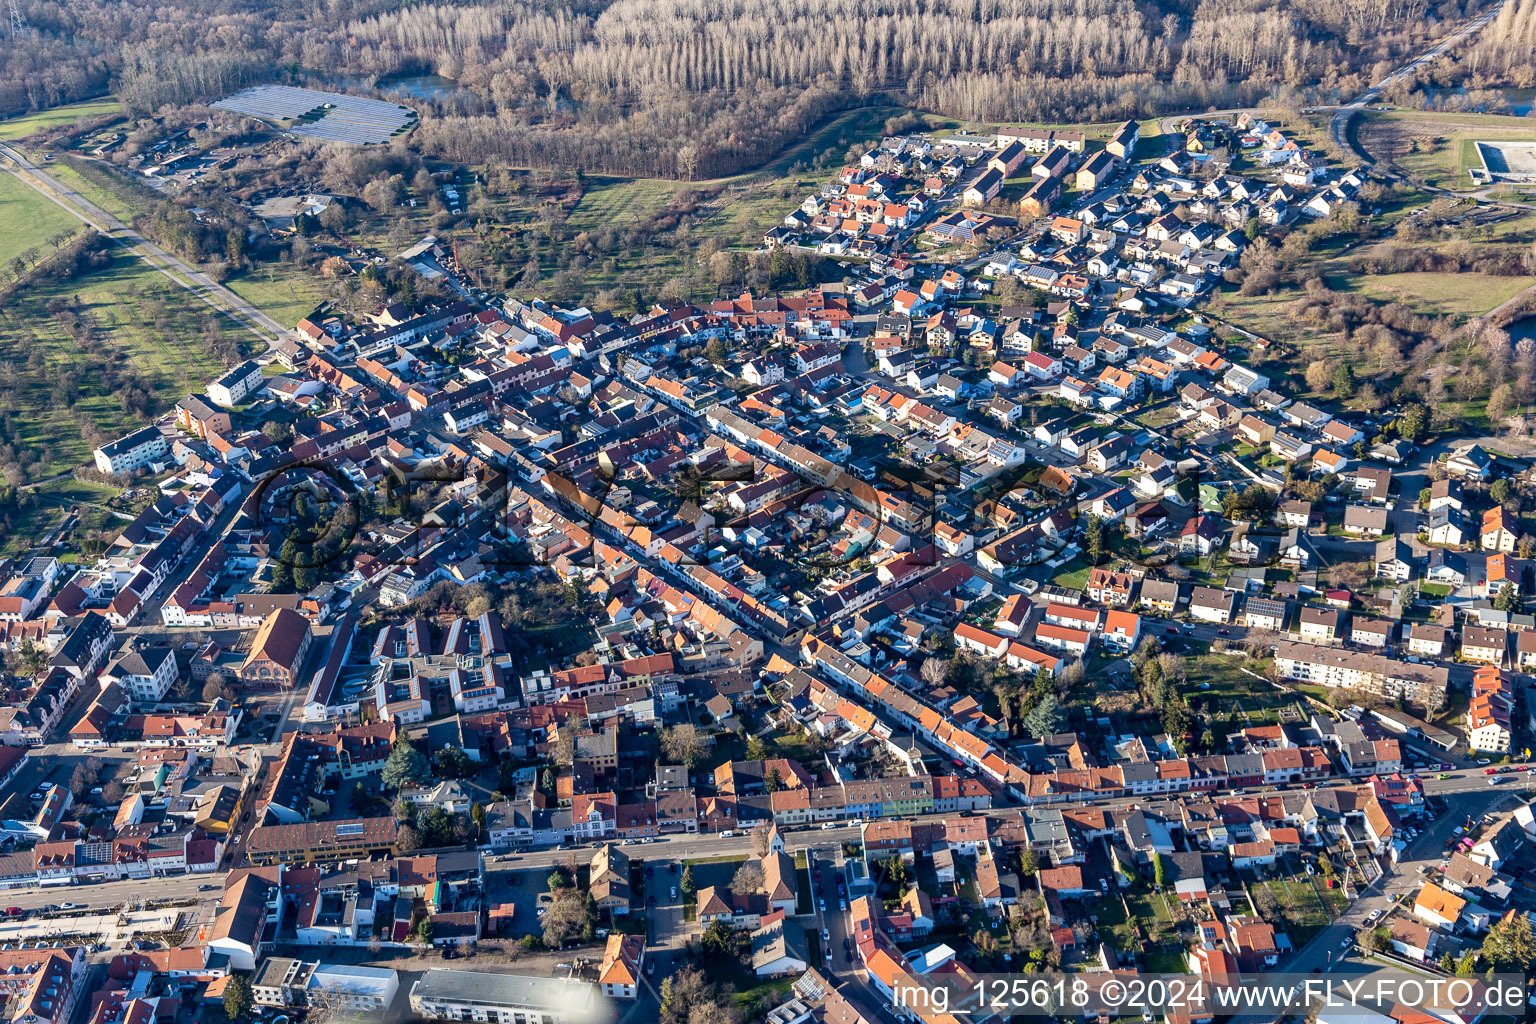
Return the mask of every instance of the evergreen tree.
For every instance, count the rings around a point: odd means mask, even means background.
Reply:
[[[254,1003],[250,981],[243,975],[234,974],[229,977],[225,987],[222,1006],[225,1014],[231,1021],[240,1022],[248,1018]]]
[[[1022,726],[1029,735],[1037,740],[1054,733],[1058,730],[1061,715],[1055,693],[1046,693],[1022,719]]]
[[[402,739],[396,743],[387,759],[381,774],[381,780],[386,789],[397,790],[409,784],[423,782],[430,778],[430,765],[426,756],[422,753],[407,739]]]
[[[1351,366],[1347,362],[1340,364],[1334,372],[1332,384],[1334,398],[1341,400],[1346,400],[1354,395],[1356,386],[1355,377]]]
[[[1536,943],[1529,918],[1519,911],[1510,911],[1505,917],[1491,927],[1481,947],[1481,953],[1494,971],[1528,972],[1536,967]]]

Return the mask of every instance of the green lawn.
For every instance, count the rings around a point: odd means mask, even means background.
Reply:
[[[25,115],[0,122],[0,140],[11,140],[24,138],[40,130],[73,123],[81,119],[122,114],[122,107],[114,97],[104,97]]]
[[[1092,567],[1085,557],[1077,556],[1057,570],[1051,582],[1057,586],[1068,589],[1080,590],[1085,587]]]
[[[1145,954],[1147,971],[1153,973],[1182,974],[1188,972],[1188,961],[1185,954],[1156,952]]]
[[[32,548],[48,530],[54,527],[65,513],[65,509],[57,504],[41,502],[15,516],[10,529],[0,544],[0,555],[11,557],[25,552]]]
[[[1162,897],[1155,892],[1126,898],[1134,919],[1145,932],[1151,942],[1158,945],[1176,942],[1178,937],[1176,926],[1170,915]]]
[[[1295,948],[1301,948],[1320,931],[1332,922],[1333,916],[1320,900],[1318,895],[1306,878],[1294,879],[1279,878],[1255,883],[1255,888],[1262,887],[1267,888],[1274,894],[1285,928]]]
[[[62,231],[72,231],[81,225],[78,219],[12,174],[0,174],[0,269],[4,269],[9,278],[9,268],[5,266],[15,257],[30,249],[37,249],[40,255],[53,251],[45,243],[51,237]]]

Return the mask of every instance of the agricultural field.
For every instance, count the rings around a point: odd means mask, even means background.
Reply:
[[[1400,302],[1417,312],[1441,314],[1464,319],[1485,314],[1508,299],[1536,284],[1536,277],[1512,277],[1466,272],[1457,274],[1408,272],[1396,274],[1354,276],[1342,278],[1328,278],[1328,282],[1335,291],[1358,292],[1378,302]]]
[[[1434,196],[1413,190],[1383,205],[1380,223],[1391,230],[1375,240],[1345,247],[1324,245],[1312,253],[1308,263],[1334,292],[1359,294],[1379,303],[1399,303],[1416,313],[1447,316],[1459,322],[1485,314],[1514,295],[1536,285],[1536,276],[1491,274],[1467,270],[1458,273],[1440,272],[1363,273],[1354,264],[1395,249],[1426,249],[1452,251],[1474,244],[1479,258],[1521,253],[1528,247],[1536,224],[1536,213],[1520,213],[1497,221],[1484,213],[1467,215],[1471,206],[1460,207],[1451,217],[1465,220],[1448,229],[1456,236],[1449,239],[1438,233],[1423,238],[1415,210],[1423,211]],[[1304,357],[1282,364],[1265,365],[1272,378],[1289,370],[1296,372],[1291,385],[1303,389],[1298,373],[1308,360],[1318,358],[1355,359],[1358,354],[1342,337],[1296,317],[1290,306],[1305,295],[1302,289],[1288,284],[1264,295],[1244,295],[1228,284],[1215,293],[1206,313],[1259,335],[1297,347]]]
[[[148,389],[153,408],[163,411],[189,390],[194,391],[226,367],[214,349],[231,350],[248,339],[243,329],[225,317],[212,314],[195,299],[131,255],[116,250],[107,266],[66,282],[38,282],[17,295],[0,312],[0,359],[15,368],[5,386],[15,438],[37,457],[29,476],[36,480],[89,461],[94,437],[113,438],[143,422],[101,378],[98,361],[82,351],[73,328],[89,329],[93,351],[119,369],[131,368]],[[54,387],[69,368],[76,372],[78,388],[73,404]]]

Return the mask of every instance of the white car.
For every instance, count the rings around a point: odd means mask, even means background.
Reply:
[[[719,838],[731,838],[735,834],[733,830],[724,830],[719,833]]]
[[[1382,911],[1378,909],[1370,912],[1365,920],[1368,925],[1373,924],[1381,917]]]
[[[820,829],[825,830],[834,829],[838,827],[837,823],[829,821],[822,824]]]

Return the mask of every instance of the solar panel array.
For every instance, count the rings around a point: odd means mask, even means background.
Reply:
[[[366,145],[385,142],[414,121],[416,115],[407,107],[382,101],[340,94],[286,86],[263,85],[246,89],[214,103],[214,107],[268,120],[286,122],[309,115],[315,118],[288,125],[286,130],[306,137]]]

